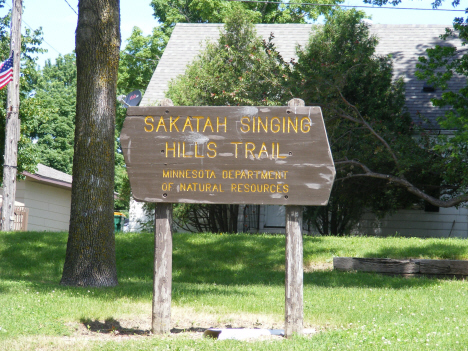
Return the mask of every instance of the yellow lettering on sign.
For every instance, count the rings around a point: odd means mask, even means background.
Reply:
[[[221,173],[223,179],[259,179],[274,180],[278,180],[287,179],[287,173],[290,171],[280,170],[237,170],[222,170]],[[208,171],[214,175],[214,171]]]
[[[245,183],[231,183],[230,190],[231,188],[231,192],[242,193],[240,192],[251,193],[287,193],[289,190],[289,186],[286,184],[263,184],[249,183],[251,184]]]
[[[173,148],[169,148],[169,144],[170,143],[166,142],[166,151],[165,149],[166,158],[168,157],[168,153],[169,151],[173,151],[173,156],[175,159],[176,155],[175,157],[176,145],[174,141],[173,144]]]
[[[149,116],[148,116],[146,117],[145,118],[145,122],[146,126],[145,127],[144,125],[144,130],[147,132],[152,132],[154,128],[154,125],[153,124],[148,122],[150,118],[152,123],[153,121],[154,123],[154,121],[153,117]],[[147,129],[149,128],[147,126],[151,126],[151,129]]]
[[[199,132],[200,130],[199,128],[200,124],[201,123],[199,123],[201,119],[204,119],[204,116],[193,116],[192,118],[196,119],[196,131]]]
[[[287,157],[285,156],[280,156],[279,143],[276,144],[277,148],[276,157],[279,159],[284,159]]]
[[[178,116],[174,121],[172,116],[171,115],[170,119],[170,123],[169,128],[171,133],[172,131],[172,127],[174,126],[177,131],[178,133],[179,131],[179,130],[176,124],[176,123],[179,119],[180,117]]]
[[[156,132],[159,132],[159,128],[162,127],[163,127],[165,132],[167,132],[167,130],[164,120],[163,116],[161,116],[157,127],[156,130]]]
[[[171,183],[162,183],[162,190],[165,191],[171,191],[172,189],[172,187],[174,183],[170,182]]]
[[[180,183],[178,189],[179,192],[185,191],[187,192],[191,191],[192,192],[224,192],[222,185],[222,184],[200,183],[195,182],[191,183]],[[166,186],[170,191],[172,188],[172,184],[174,183],[168,183],[170,184]]]
[[[263,129],[267,134],[268,130],[268,117],[265,117],[265,123],[262,122],[262,119],[259,115],[258,120],[258,124],[257,128],[258,132],[260,132],[260,128],[264,128]]]
[[[204,156],[202,155],[198,155],[198,144],[199,143],[195,142],[195,158],[204,158]]]
[[[249,121],[250,123],[250,117],[245,116],[241,118],[241,129],[240,127],[241,132],[246,133],[250,131],[250,126],[243,120],[246,119],[248,123]]]
[[[172,147],[169,146],[171,146],[169,142],[166,142],[166,148],[165,152],[166,158],[171,156],[169,152],[172,152],[172,157],[176,159],[176,150],[177,152],[177,157],[188,158],[194,157],[192,155],[186,154],[185,147],[185,142],[176,142],[178,143],[172,142]],[[198,154],[198,146],[196,143],[195,147],[196,157],[200,158],[205,156]]]
[[[248,158],[248,155],[249,151],[251,155],[254,159],[255,156],[253,152],[255,149],[255,144],[251,142],[246,142],[245,145],[245,158]]]
[[[191,155],[186,155],[185,152],[185,142],[182,142],[182,157],[185,158],[190,158],[193,156]]]
[[[217,132],[219,132],[219,128],[222,127],[224,127],[224,131],[226,134],[227,128],[227,119],[228,118],[224,117],[224,123],[220,123],[219,117],[217,117]]]
[[[210,117],[207,117],[207,121],[206,119],[204,127],[203,130],[204,133],[207,127],[211,128],[211,132],[213,133],[214,131],[211,121]]]
[[[190,170],[192,169],[178,170],[171,169],[169,170],[163,170],[163,178],[206,178],[210,179],[212,178],[216,178],[216,173],[212,170]]]
[[[307,116],[299,117],[289,117],[247,116],[240,117],[240,126],[239,130],[243,133],[291,133],[309,133],[312,125],[311,119]],[[159,118],[156,128],[154,124],[156,116],[146,116],[144,120],[144,128],[145,132],[150,132],[154,131],[159,132],[196,132],[215,132],[213,122],[209,116],[187,116],[183,125],[178,121],[182,118],[179,116],[170,116],[166,121],[162,115]],[[216,132],[219,133],[227,133],[227,117],[218,117],[216,119]],[[195,119],[195,125],[193,122]]]
[[[185,132],[185,130],[188,126],[190,128],[193,133],[193,128],[189,115],[186,119],[182,132]]]
[[[214,142],[210,142],[207,144],[207,148],[208,150],[207,155],[209,158],[213,158],[216,157],[217,153],[216,148],[217,148],[217,144]],[[212,154],[209,153],[212,152]]]
[[[238,145],[243,143],[241,142],[232,142],[230,143],[235,145],[235,158],[239,157],[238,156]]]
[[[274,133],[278,133],[280,130],[281,129],[280,120],[278,117],[273,117],[270,122],[270,130]],[[274,123],[275,119],[277,122],[278,123]]]
[[[265,153],[265,157],[269,158],[267,157],[269,156],[268,154],[265,143],[262,143],[262,145],[260,151],[258,155],[258,159],[260,159],[261,158],[263,153]]]
[[[290,128],[291,126],[294,130],[296,134],[297,133],[298,127],[298,119],[296,116],[294,119],[294,123],[291,118],[292,117],[288,117],[288,133],[290,133]]]
[[[310,131],[312,122],[310,120],[308,117],[303,117],[301,120],[301,132],[306,133]]]

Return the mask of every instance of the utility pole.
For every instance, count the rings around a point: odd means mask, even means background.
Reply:
[[[7,101],[7,107],[5,133],[5,139],[3,175],[3,194],[2,217],[2,222],[1,231],[9,231],[13,230],[14,220],[14,209],[16,193],[17,160],[18,144],[20,133],[19,106],[20,63],[21,51],[21,28],[22,0],[12,0],[12,14],[10,38],[10,52],[14,52],[13,67],[13,80],[8,84]]]

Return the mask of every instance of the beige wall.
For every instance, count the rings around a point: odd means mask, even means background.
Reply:
[[[369,235],[386,236],[391,236],[397,233],[402,236],[413,237],[451,237],[468,238],[468,209],[463,207],[459,208],[451,207],[453,208],[440,208],[440,212],[425,212],[422,210],[403,210],[379,220],[375,218],[372,214],[365,215],[358,227],[357,232]]]
[[[71,200],[71,189],[65,189],[37,182],[34,182],[27,178],[17,183],[17,191],[16,200],[24,203],[29,210],[28,231],[68,231],[69,227],[69,223]]]
[[[366,214],[353,232],[353,233],[358,234],[381,236],[391,236],[398,235],[408,237],[449,237],[468,238],[468,208],[462,207],[458,208],[452,207],[450,208],[440,208],[440,212],[426,212],[422,210],[403,210],[379,220],[371,213]],[[284,228],[274,227],[269,227],[267,225],[284,226],[285,218],[284,212],[277,206],[266,206],[262,205],[260,208],[260,224],[259,232],[276,233],[284,233]],[[238,227],[240,232],[243,227],[243,207],[241,204],[239,212]],[[305,229],[303,233],[308,233]],[[313,227],[311,234],[314,233]]]

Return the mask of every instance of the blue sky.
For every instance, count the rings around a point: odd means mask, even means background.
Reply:
[[[35,29],[42,26],[46,43],[43,43],[43,47],[48,49],[48,53],[41,55],[38,63],[42,66],[47,57],[53,60],[59,55],[72,52],[74,48],[74,37],[77,20],[77,8],[78,0],[22,0],[25,7],[23,18],[23,28],[28,26]],[[374,8],[376,9],[360,9],[372,16],[373,23],[384,24],[438,24],[451,25],[453,18],[457,16],[463,16],[463,12],[421,11]],[[150,6],[150,0],[121,0],[121,20],[122,46],[126,45],[125,41],[129,36],[133,27],[137,26],[141,28],[145,34],[151,34],[151,29],[158,24],[153,16],[153,12]],[[405,0],[397,7],[414,7],[430,9],[433,0]],[[362,0],[345,0],[344,4],[353,5],[365,5]],[[11,0],[6,0],[5,6],[0,12],[2,16],[11,8]],[[445,0],[443,8],[452,9],[451,0]],[[460,5],[457,10],[464,9]]]

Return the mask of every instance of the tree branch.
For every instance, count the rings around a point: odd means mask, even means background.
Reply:
[[[360,120],[358,120],[350,116],[346,118],[343,114],[343,117],[361,124],[363,125],[383,144],[390,154],[394,161],[396,166],[400,170],[401,168],[399,164],[399,161],[396,155],[393,151],[389,144],[377,133],[363,117],[357,107],[352,104],[343,96],[341,91],[339,89],[338,92],[340,96],[344,103],[353,109],[358,116],[359,116]]]
[[[446,208],[456,206],[468,201],[468,195],[463,195],[447,200],[441,200],[433,197],[427,194],[411,183],[403,178],[385,174],[377,173],[372,171],[364,164],[360,162],[351,160],[344,161],[335,162],[335,166],[345,165],[343,166],[351,165],[358,166],[365,172],[361,174],[349,174],[344,178],[338,180],[353,178],[364,177],[369,177],[373,178],[382,179],[394,183],[407,189],[407,191],[435,206]]]

